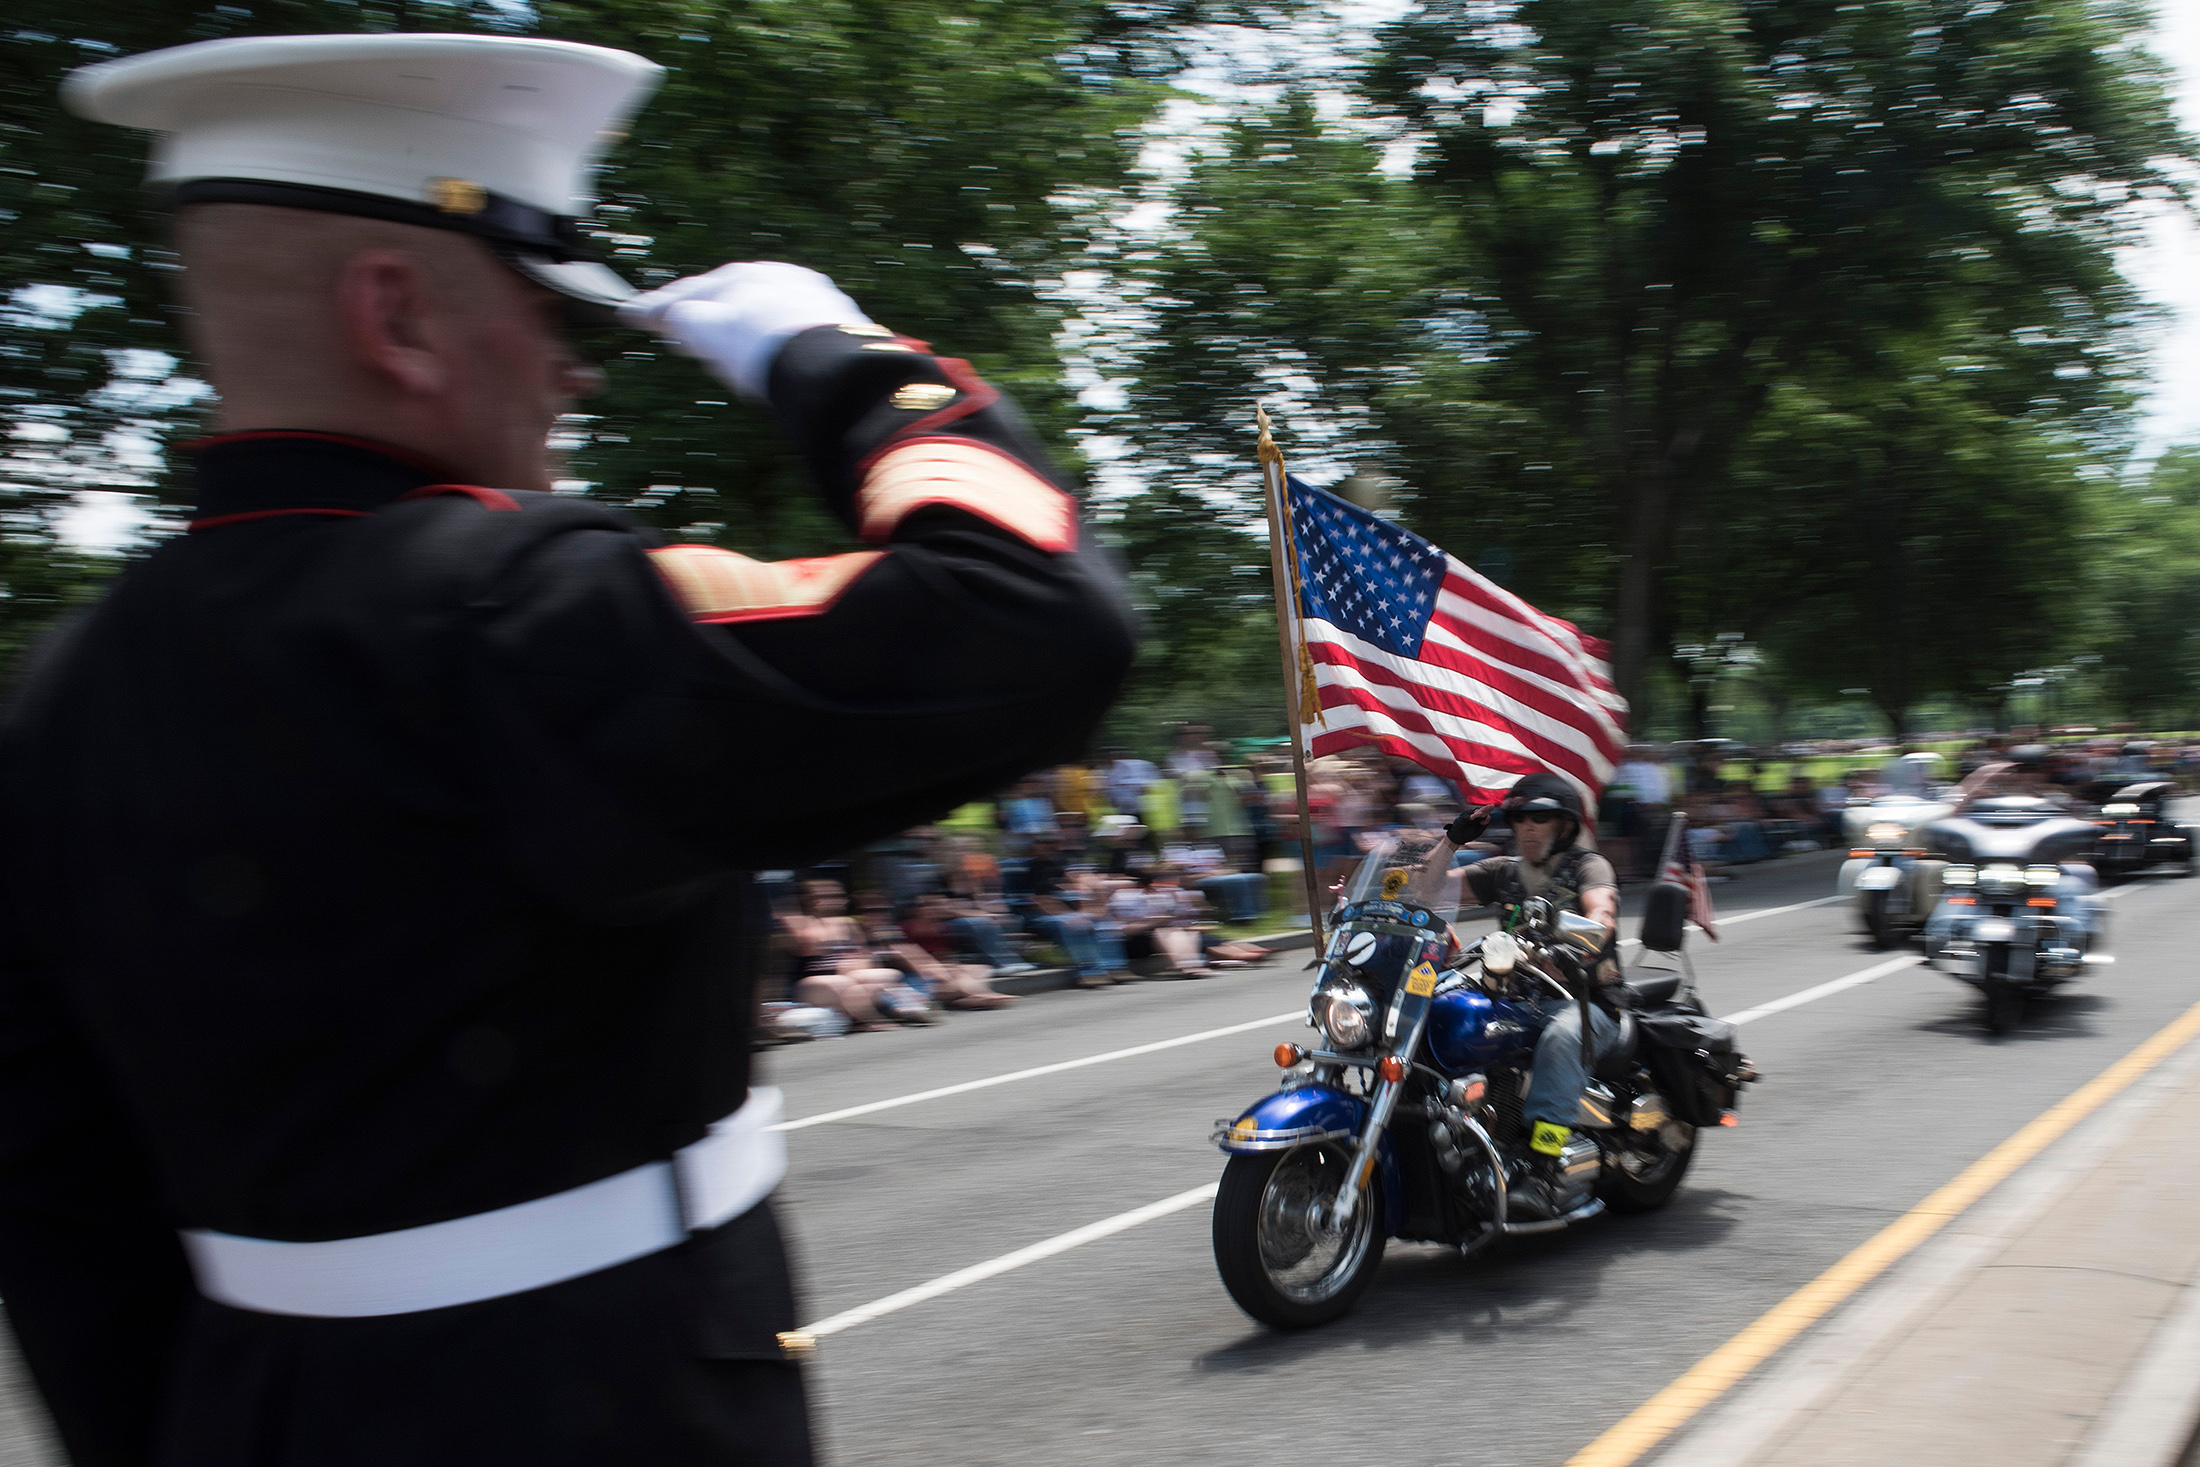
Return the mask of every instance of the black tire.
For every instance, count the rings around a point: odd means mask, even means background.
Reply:
[[[1327,1241],[1293,1229],[1293,1212],[1308,1194],[1334,1196],[1353,1158],[1345,1147],[1324,1143],[1288,1151],[1233,1155],[1221,1181],[1213,1213],[1212,1236],[1217,1268],[1232,1299],[1252,1317],[1276,1329],[1301,1329],[1328,1323],[1348,1313],[1371,1281],[1384,1253],[1386,1240],[1379,1183],[1364,1193],[1333,1264],[1313,1279],[1294,1279],[1288,1273],[1327,1245]]]
[[[1630,1169],[1628,1154],[1616,1148],[1607,1148],[1596,1192],[1611,1212],[1626,1214],[1648,1213],[1663,1208],[1677,1192],[1692,1162],[1698,1129],[1675,1122],[1670,1129],[1685,1137],[1676,1147],[1663,1147],[1650,1166]]]
[[[1873,894],[1866,906],[1865,915],[1866,928],[1875,950],[1883,950],[1892,945],[1891,938],[1891,928],[1886,911],[1886,898],[1883,892]]]
[[[2021,1019],[2024,997],[2022,988],[1998,972],[1990,971],[1984,980],[1986,1028],[1996,1036],[2011,1033]]]

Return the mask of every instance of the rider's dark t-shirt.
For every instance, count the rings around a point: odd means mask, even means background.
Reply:
[[[1597,888],[1617,888],[1616,872],[1607,858],[1595,852],[1583,852],[1575,863],[1574,882],[1551,889],[1551,876],[1569,853],[1560,852],[1544,862],[1529,867],[1517,856],[1495,856],[1465,867],[1461,879],[1478,904],[1489,905],[1504,899],[1505,890],[1514,883],[1506,878],[1517,876],[1527,896],[1549,895],[1562,909],[1580,913],[1580,893]]]

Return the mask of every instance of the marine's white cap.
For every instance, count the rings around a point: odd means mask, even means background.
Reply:
[[[625,51],[553,40],[470,35],[385,33],[241,38],[186,45],[78,69],[62,85],[63,102],[81,117],[158,132],[148,181],[172,188],[177,202],[256,202],[389,219],[480,235],[516,267],[569,296],[607,307],[634,294],[621,277],[588,257],[575,223],[590,207],[592,169],[661,76],[658,65]]]

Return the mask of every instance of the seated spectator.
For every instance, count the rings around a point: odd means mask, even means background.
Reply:
[[[983,964],[994,977],[1032,972],[1032,965],[1021,960],[1004,933],[1005,910],[997,913],[973,899],[950,891],[920,895],[902,925],[914,942],[941,960]]]
[[[1212,932],[1207,898],[1201,891],[1183,886],[1176,871],[1165,867],[1155,874],[1151,888],[1153,895],[1173,906],[1177,923],[1195,934],[1207,962],[1214,967],[1235,968],[1266,960],[1273,953],[1255,944],[1218,939]]]
[[[1079,972],[1079,986],[1099,987],[1132,979],[1111,922],[1097,921],[1076,907],[1077,895],[1061,856],[1059,839],[1052,830],[1041,830],[1032,837],[1031,855],[1005,884],[1010,908],[1018,912],[1026,930],[1061,947]]]
[[[1179,925],[1176,899],[1154,891],[1152,875],[1141,871],[1133,874],[1128,885],[1114,892],[1109,901],[1108,912],[1118,925],[1127,956],[1134,961],[1160,956],[1166,959],[1175,971],[1198,977],[1213,976],[1203,957],[1198,933],[1190,927]]]
[[[988,1009],[1010,1006],[1016,999],[991,990],[986,965],[945,962],[914,942],[900,925],[894,922],[889,902],[878,892],[864,892],[859,900],[860,924],[874,963],[904,972],[908,985],[943,1007],[961,1009]]]
[[[1729,785],[1720,802],[1714,809],[1726,838],[1722,853],[1728,863],[1743,863],[1765,859],[1770,854],[1762,824],[1760,803],[1754,791],[1745,784],[1734,782]]]
[[[1055,811],[1052,801],[1046,795],[1042,780],[1035,776],[1021,782],[1000,802],[1003,831],[1013,847],[1024,846],[1037,831],[1054,829]]]
[[[1830,847],[1845,843],[1844,816],[1851,797],[1850,775],[1843,773],[1818,790],[1814,800],[1824,842]]]
[[[815,880],[803,884],[801,910],[782,917],[782,925],[802,964],[802,976],[794,988],[796,1002],[835,1010],[847,1016],[855,1033],[887,1028],[898,1022],[926,1022],[930,1006],[924,997],[906,984],[903,972],[870,961],[869,945],[859,925],[848,914],[848,896],[838,882]]]
[[[1720,812],[1707,795],[1691,794],[1684,798],[1683,809],[1688,819],[1685,840],[1690,861],[1703,866],[1710,881],[1723,882],[1730,878],[1720,871],[1727,835],[1720,821]]]
[[[1111,815],[1102,818],[1098,834],[1101,858],[1100,869],[1108,877],[1120,880],[1127,879],[1134,871],[1148,868],[1152,861],[1146,849],[1147,830],[1132,815]]]
[[[1177,845],[1163,849],[1164,864],[1175,870],[1186,884],[1207,896],[1231,922],[1254,921],[1267,907],[1268,883],[1264,874],[1231,870],[1220,845]]]
[[[1094,858],[1090,827],[1084,811],[1064,810],[1056,816],[1056,826],[1062,858],[1069,865],[1089,864]]]

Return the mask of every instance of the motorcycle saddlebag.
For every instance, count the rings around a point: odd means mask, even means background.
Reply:
[[[1722,1020],[1676,1007],[1636,1014],[1644,1062],[1677,1120],[1699,1127],[1718,1125],[1723,1112],[1735,1107],[1743,1060],[1736,1046],[1736,1028]]]

